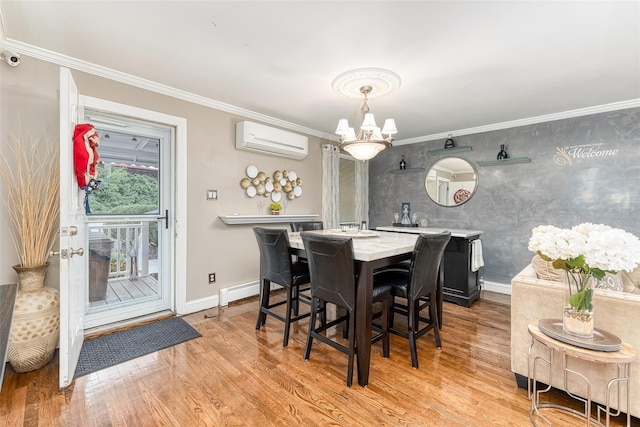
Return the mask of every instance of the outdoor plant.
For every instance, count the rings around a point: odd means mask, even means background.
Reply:
[[[592,310],[593,288],[588,284],[591,279],[601,280],[608,273],[615,274],[621,270],[632,271],[640,262],[640,240],[634,235],[623,230],[600,224],[583,223],[570,229],[562,229],[549,225],[534,227],[528,248],[538,254],[543,260],[552,262],[554,268],[565,270],[570,293],[569,304],[575,310]]]
[[[0,171],[6,190],[6,205],[9,219],[8,226],[21,267],[38,267],[47,263],[58,234],[59,208],[59,173],[58,144],[49,140],[46,134],[41,138],[35,138],[29,135],[11,133],[7,142],[7,150],[3,149],[1,156]]]

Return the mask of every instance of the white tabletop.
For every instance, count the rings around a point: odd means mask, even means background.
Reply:
[[[417,234],[409,234],[388,232],[380,231],[376,237],[367,237],[347,236],[353,237],[354,259],[361,261],[371,261],[375,260],[403,254],[413,251],[417,238]],[[305,249],[299,232],[289,232],[290,246],[297,249]],[[325,235],[340,236],[340,230],[320,230],[309,232]],[[365,233],[369,236],[371,233]]]
[[[447,231],[451,232],[451,237],[460,237],[468,239],[483,234],[483,231],[479,230],[456,229],[450,228],[424,227],[404,227],[384,226],[380,226],[376,228],[376,230],[385,231],[390,231],[402,233],[420,234],[424,233],[429,234],[429,233],[438,234]]]

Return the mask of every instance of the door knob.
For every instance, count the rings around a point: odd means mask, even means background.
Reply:
[[[62,249],[58,252],[59,251],[52,251],[48,254],[52,256],[60,255],[61,260],[62,259],[67,259],[73,256],[73,255],[77,255],[81,256],[85,253],[83,248],[76,249],[70,248],[68,249]]]
[[[69,251],[70,256],[77,255],[81,256],[84,254],[84,250],[83,248],[79,248],[74,250],[73,248],[70,248]]]

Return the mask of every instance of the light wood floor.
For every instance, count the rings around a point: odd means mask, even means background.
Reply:
[[[39,371],[17,375],[8,366],[0,397],[0,426],[293,426],[530,426],[528,392],[517,387],[510,369],[510,305],[482,299],[468,309],[445,302],[441,350],[436,349],[432,333],[418,340],[420,369],[411,369],[407,340],[391,336],[391,358],[381,357],[380,343],[373,347],[369,387],[345,386],[346,356],[321,343],[315,343],[309,361],[302,359],[308,321],[294,327],[288,348],[282,349],[282,324],[270,317],[262,330],[255,331],[257,298],[219,310],[215,309],[186,316],[186,320],[202,333],[202,337],[78,379],[66,390],[58,391],[57,359]],[[585,425],[568,415],[557,414],[563,419],[556,426]],[[561,393],[554,393],[554,399],[565,402]],[[612,425],[625,425],[619,418]]]

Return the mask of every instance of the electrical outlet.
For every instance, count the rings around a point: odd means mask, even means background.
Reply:
[[[216,273],[209,273],[208,277],[209,283],[215,283],[216,281]]]

